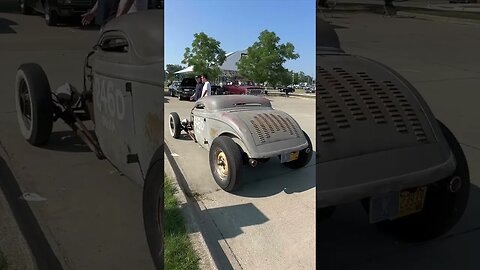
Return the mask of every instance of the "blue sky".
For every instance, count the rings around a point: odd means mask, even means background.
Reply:
[[[166,0],[165,5],[165,64],[181,64],[186,47],[191,47],[194,33],[203,32],[221,42],[221,48],[227,52],[245,49],[252,45],[257,40],[261,31],[265,30],[274,31],[280,38],[280,43],[291,42],[295,47],[295,51],[301,55],[298,59],[287,61],[284,66],[291,70],[304,72],[314,77],[315,65],[315,0]]]

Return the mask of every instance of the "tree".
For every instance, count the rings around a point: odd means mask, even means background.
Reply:
[[[247,55],[241,58],[237,65],[240,75],[248,79],[260,82],[267,82],[275,86],[279,83],[286,81],[287,73],[291,77],[291,73],[281,65],[288,60],[299,58],[299,54],[295,53],[293,44],[288,42],[284,44],[279,44],[280,38],[274,33],[264,29],[260,34],[257,42],[247,49]]]
[[[221,73],[220,67],[224,62],[226,58],[225,51],[220,48],[220,42],[202,32],[200,33],[195,33],[191,48],[185,48],[184,58],[182,63],[193,67],[193,71],[198,74],[206,73],[211,79],[217,78]]]
[[[166,80],[171,81],[173,81],[175,78],[175,72],[179,71],[183,69],[184,69],[184,67],[180,65],[172,64],[167,64],[166,67]]]

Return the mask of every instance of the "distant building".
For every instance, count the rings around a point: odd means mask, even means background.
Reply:
[[[243,57],[247,54],[247,50],[238,50],[240,51],[231,52],[226,54],[226,58],[224,62],[220,67],[222,73],[220,76],[219,80],[222,81],[226,81],[231,78],[235,78],[240,76],[238,71],[237,62]],[[182,70],[176,72],[175,74],[185,74],[192,73],[193,71],[193,66],[190,66]]]

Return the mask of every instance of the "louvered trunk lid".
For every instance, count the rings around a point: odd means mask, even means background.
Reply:
[[[317,135],[317,148],[320,149],[318,161],[323,162],[400,148],[404,148],[422,144],[428,144],[436,141],[429,122],[415,95],[398,77],[383,66],[369,60],[360,57],[345,55],[328,55],[326,56],[317,56],[317,113],[316,117]]]
[[[287,114],[283,112],[275,110],[260,110],[258,111],[244,111],[235,113],[237,117],[243,121],[247,127],[253,138],[255,145],[259,146],[280,141],[302,138],[303,137],[302,130],[293,118]]]

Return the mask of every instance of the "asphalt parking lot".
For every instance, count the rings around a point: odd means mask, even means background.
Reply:
[[[16,13],[16,0],[9,0],[0,2],[0,141],[6,153],[2,158],[8,158],[8,170],[13,173],[14,179],[23,193],[30,193],[27,202],[49,244],[45,247],[51,249],[63,269],[154,269],[148,248],[143,227],[142,206],[142,187],[123,176],[106,161],[98,160],[90,150],[70,133],[68,128],[60,122],[56,123],[49,144],[41,148],[31,146],[24,140],[19,131],[16,118],[14,98],[14,85],[16,70],[20,64],[28,62],[39,63],[45,70],[49,78],[51,87],[55,88],[66,82],[70,82],[77,87],[82,87],[83,62],[86,55],[94,44],[98,35],[98,29],[84,29],[76,25],[53,27],[47,27],[41,16],[27,16]],[[1,180],[7,179],[5,175],[0,175]]]
[[[175,161],[181,169],[190,189],[203,208],[202,214],[212,220],[222,238],[218,240],[234,269],[315,269],[315,196],[315,172],[314,159],[304,168],[297,170],[291,170],[282,166],[278,160],[274,159],[253,169],[245,166],[246,174],[240,190],[234,194],[228,193],[219,188],[211,175],[208,158],[208,152],[195,143],[187,136],[176,139],[170,136],[168,125],[168,116],[170,112],[177,112],[181,119],[188,118],[194,103],[165,96],[165,142],[170,149]],[[306,132],[315,143],[315,99],[289,97],[271,97],[272,106],[276,109],[282,110],[290,114]]]
[[[480,96],[478,89],[480,82],[480,53],[479,24],[456,22],[445,22],[411,18],[391,18],[376,14],[358,13],[334,13],[327,17],[336,27],[343,49],[350,53],[368,57],[384,63],[393,68],[408,79],[419,91],[427,101],[437,118],[444,122],[458,138],[467,157],[469,164],[472,184],[469,205],[464,216],[458,225],[446,235],[430,242],[414,243],[401,242],[389,235],[379,232],[376,227],[368,224],[368,217],[359,203],[346,204],[338,208],[332,218],[318,222],[317,235],[318,266],[324,269],[478,269],[480,264],[476,251],[480,246],[480,188],[480,169],[477,165],[480,161],[480,112],[477,104]]]

